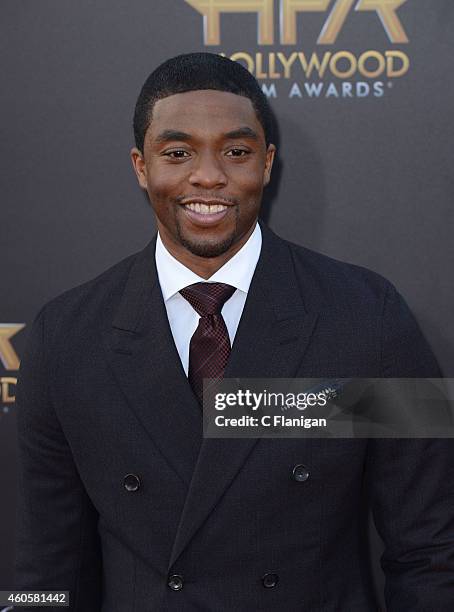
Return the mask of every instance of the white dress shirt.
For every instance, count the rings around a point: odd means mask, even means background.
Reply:
[[[221,312],[226,324],[231,344],[233,343],[246,300],[249,288],[260,254],[262,242],[262,235],[258,222],[253,232],[247,241],[239,251],[208,279],[200,277],[173,257],[165,247],[158,232],[155,255],[157,272],[170,326],[176,347],[186,374],[188,374],[189,360],[189,348],[190,340],[198,325],[199,315],[184,297],[178,292],[189,285],[200,282],[219,282],[229,284],[237,289],[232,296],[224,305]]]

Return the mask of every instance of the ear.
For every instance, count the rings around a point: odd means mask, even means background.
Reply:
[[[141,188],[146,189],[147,187],[147,178],[145,161],[143,155],[140,150],[135,147],[131,149],[130,155],[133,167],[137,177],[139,184]]]
[[[276,148],[274,144],[269,144],[266,154],[264,173],[263,180],[263,185],[266,186],[270,182],[272,165],[273,165],[274,157],[276,152]]]

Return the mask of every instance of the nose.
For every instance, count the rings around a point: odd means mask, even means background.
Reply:
[[[205,153],[198,156],[192,165],[189,179],[190,185],[211,189],[220,186],[225,186],[227,183],[227,177],[223,168],[221,160],[218,159],[217,156],[211,153]]]

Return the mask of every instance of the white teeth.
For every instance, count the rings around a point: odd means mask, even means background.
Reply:
[[[193,203],[186,204],[186,207],[190,210],[197,213],[204,214],[212,214],[216,213],[221,212],[227,208],[227,206],[218,204],[213,205],[209,205],[202,203],[197,202]]]

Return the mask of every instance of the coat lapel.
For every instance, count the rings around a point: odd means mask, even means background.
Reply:
[[[106,338],[108,361],[130,407],[169,464],[185,485],[189,486],[202,439],[202,422],[200,408],[185,375],[170,329],[155,266],[155,240],[152,240],[137,257],[131,269],[120,304]]]
[[[314,329],[318,313],[306,311],[298,285],[288,245],[262,225],[263,241],[261,255],[252,281],[225,374],[225,378],[291,378],[296,374]],[[241,468],[258,439],[223,439],[205,438],[202,443],[183,510],[169,565],[170,569],[198,529],[206,519],[224,492]]]

